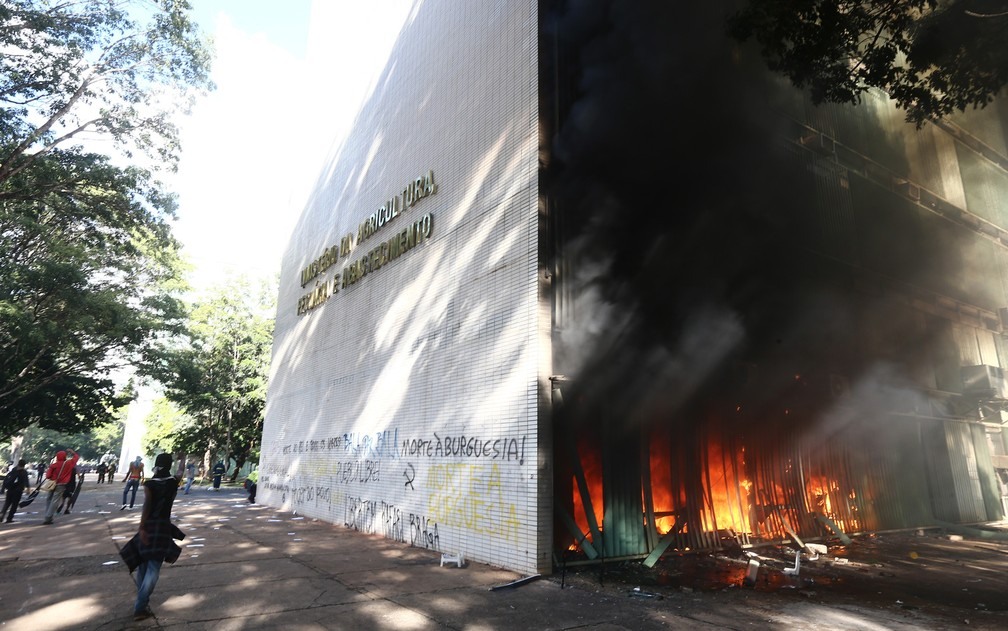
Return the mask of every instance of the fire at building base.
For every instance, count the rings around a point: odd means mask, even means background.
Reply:
[[[916,130],[880,91],[870,91],[858,106],[819,105],[764,70],[757,49],[729,43],[712,11],[648,4],[620,20],[560,2],[548,24],[555,127],[545,169],[557,251],[555,369],[552,386],[556,563],[634,559],[653,567],[663,555],[717,551],[741,551],[797,542],[841,541],[858,534],[1002,521],[1008,506],[1008,386],[1004,374],[1008,317],[1008,235],[1002,202],[1008,192],[1008,109],[1001,103]],[[656,38],[653,24],[678,24]]]

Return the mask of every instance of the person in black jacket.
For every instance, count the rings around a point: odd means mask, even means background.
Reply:
[[[6,515],[5,522],[11,522],[12,520],[24,491],[30,484],[27,472],[25,468],[25,462],[23,459],[18,461],[18,465],[5,476],[3,483],[3,489],[6,493],[4,506],[2,511],[0,511],[0,520]]]
[[[226,472],[227,470],[222,461],[220,461],[214,465],[211,471],[213,478],[213,490],[219,491],[222,477]]]
[[[154,616],[149,606],[149,599],[158,580],[161,567],[165,559],[172,563],[178,556],[178,547],[173,540],[177,531],[170,521],[172,507],[179,485],[179,479],[171,476],[170,470],[173,460],[170,454],[163,453],[156,457],[154,475],[144,483],[144,502],[137,534],[129,545],[135,546],[139,561],[134,577],[137,588],[137,597],[134,607],[134,620],[140,620]]]
[[[63,497],[57,509],[56,513],[70,514],[71,511],[81,491],[85,476],[84,472],[78,472],[75,466],[73,476],[63,492]]]
[[[64,512],[64,508],[68,503],[73,495],[77,487],[77,467],[75,466],[71,471],[71,478],[64,488],[58,507],[57,505],[56,514],[60,514],[60,513],[69,514],[69,506],[65,513]]]

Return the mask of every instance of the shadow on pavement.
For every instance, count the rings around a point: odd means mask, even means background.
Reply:
[[[732,565],[730,560],[700,557],[684,560],[664,560],[652,571],[634,563],[575,569],[513,587],[502,587],[523,577],[513,572],[474,563],[440,566],[440,554],[246,501],[246,494],[237,486],[215,492],[199,487],[177,498],[173,518],[186,535],[180,560],[165,567],[151,601],[156,618],[134,623],[131,613],[135,588],[117,550],[136,530],[140,507],[120,512],[121,484],[100,485],[88,480],[72,515],[60,515],[53,526],[42,526],[43,498],[31,504],[0,532],[0,619],[8,629],[263,629],[660,629],[668,628],[899,629],[1005,629],[1005,611],[970,608],[975,592],[952,602],[933,602],[938,594],[925,591],[902,601],[895,587],[912,592],[924,572],[945,572],[945,563],[986,568],[966,571],[1003,589],[1006,579],[986,562],[1008,563],[1007,546],[929,536],[913,543],[920,552],[915,560],[899,547],[883,551],[888,539],[877,540],[875,548],[853,544],[849,557],[861,549],[867,556],[846,571],[842,590],[808,572],[811,582],[794,589],[743,589],[729,580],[706,587],[683,581],[683,563]],[[905,554],[910,566],[893,563],[893,555]],[[980,582],[955,587],[978,590]]]

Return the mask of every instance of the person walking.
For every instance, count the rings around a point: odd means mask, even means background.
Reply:
[[[134,607],[134,620],[141,620],[155,616],[149,606],[150,597],[158,581],[161,567],[165,561],[172,563],[178,558],[180,550],[173,539],[185,536],[170,522],[172,506],[177,494],[180,480],[169,473],[173,460],[171,454],[163,453],[156,456],[153,477],[144,482],[144,501],[137,534],[122,549],[121,554],[131,571],[136,570],[133,577],[137,588],[137,595]]]
[[[110,484],[113,482],[115,474],[117,470],[117,465],[113,462],[109,463],[106,481]]]
[[[247,485],[246,487],[249,494],[248,499],[249,503],[255,503],[257,488],[258,474],[258,470],[251,471],[247,478]]]
[[[77,467],[74,466],[70,478],[64,489],[60,502],[55,511],[56,514],[69,514],[69,508],[70,498],[73,497],[78,485],[77,480]],[[63,510],[65,506],[67,510]]]
[[[41,484],[44,474],[46,470],[46,465],[40,462],[35,467],[36,473],[37,475],[36,484]]]
[[[213,478],[213,490],[219,491],[220,486],[222,477],[226,471],[226,467],[224,465],[222,461],[218,461],[213,467],[211,471]]]
[[[108,472],[108,465],[104,462],[100,462],[96,469],[98,476],[97,483],[101,484],[105,482],[106,473]]]
[[[74,507],[80,495],[85,479],[85,473],[81,472],[79,475],[77,484],[73,493],[69,500],[64,514],[70,514],[71,509]]]
[[[195,476],[195,464],[191,461],[186,464],[185,471],[186,483],[184,489],[184,494],[189,494],[191,488],[193,484]]]
[[[63,493],[73,474],[73,470],[79,458],[79,454],[69,448],[64,451],[58,451],[56,455],[56,461],[51,464],[45,474],[45,479],[55,481],[55,487],[48,491],[45,513],[43,524],[52,524],[55,511],[59,500],[53,498],[62,498]],[[68,454],[71,456],[68,460]]]
[[[132,491],[129,501],[129,508],[133,508],[138,488],[141,483],[143,476],[144,466],[141,456],[137,456],[133,462],[129,465],[128,470],[124,478],[125,486],[123,492],[121,511],[127,509],[127,495]]]
[[[3,519],[6,514],[5,522],[12,522],[12,520],[24,491],[30,483],[29,477],[25,468],[26,462],[23,459],[18,461],[17,466],[10,471],[5,477],[3,481],[3,489],[5,492],[5,503],[1,512],[0,510],[0,519]]]

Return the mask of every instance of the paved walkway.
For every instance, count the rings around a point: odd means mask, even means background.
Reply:
[[[131,614],[135,588],[117,550],[136,530],[140,507],[120,512],[121,483],[99,486],[89,478],[73,515],[59,515],[54,526],[41,525],[44,500],[37,500],[9,524],[0,524],[0,622],[1,629],[174,629],[226,631],[233,629],[384,629],[484,631],[494,629],[590,629],[594,631],[625,629],[957,629],[956,624],[899,609],[873,610],[763,594],[739,589],[711,594],[688,592],[660,599],[644,597],[623,586],[594,589],[591,585],[561,588],[559,577],[541,578],[516,587],[498,588],[524,577],[477,563],[440,567],[440,554],[247,502],[240,487],[211,492],[203,486],[175,502],[175,521],[187,535],[179,562],[165,566],[151,602],[156,618],[134,623]],[[961,628],[1005,628],[993,620],[975,621]]]

